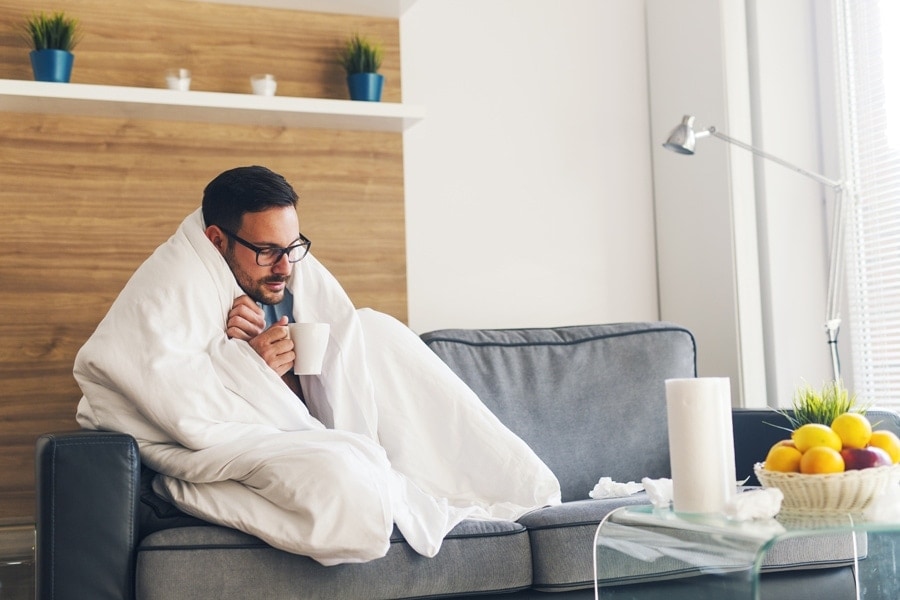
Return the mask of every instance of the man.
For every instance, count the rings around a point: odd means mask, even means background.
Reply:
[[[291,321],[292,297],[285,286],[295,264],[305,257],[312,243],[299,232],[299,223],[296,211],[297,195],[284,178],[262,167],[247,167],[226,171],[210,183],[205,190],[202,205],[206,236],[222,255],[245,294],[236,299],[226,322],[226,332],[229,337],[245,340],[285,382],[296,393],[300,394],[299,379],[289,370],[294,361],[293,344],[288,335],[287,323]]]
[[[139,267],[76,358],[74,374],[84,394],[76,416],[82,427],[128,432],[138,440],[143,461],[159,473],[153,489],[190,514],[256,535],[274,546],[311,557],[326,565],[364,561],[384,555],[395,523],[413,549],[429,557],[438,552],[444,535],[463,518],[515,518],[534,508],[559,502],[559,485],[552,473],[517,436],[504,427],[465,385],[407,328],[389,316],[369,310],[356,310],[339,284],[310,253],[308,240],[300,234],[294,189],[280,176],[262,167],[242,167],[219,174],[205,189],[202,209],[187,217],[173,236]],[[290,319],[330,323],[331,331],[321,375],[296,377],[289,370],[295,354],[285,326]]]

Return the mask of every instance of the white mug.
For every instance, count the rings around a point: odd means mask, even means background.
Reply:
[[[182,69],[170,69],[166,71],[166,80],[168,89],[180,91],[189,91],[191,80],[191,74],[190,70],[181,68]]]
[[[277,88],[277,82],[273,74],[260,74],[251,76],[251,86],[254,95],[274,96]]]
[[[315,375],[321,373],[324,358],[330,334],[330,325],[326,323],[288,323],[289,335],[294,344],[295,359],[294,364],[294,373],[298,375]]]

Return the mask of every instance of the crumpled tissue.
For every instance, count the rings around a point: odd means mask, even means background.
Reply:
[[[777,488],[762,488],[736,494],[727,504],[725,510],[726,517],[738,521],[742,521],[774,518],[780,510],[784,496],[782,491]]]
[[[764,489],[748,491],[737,494],[735,498],[731,500],[726,508],[726,516],[735,520],[765,519],[773,517],[779,512],[783,498],[783,493],[776,488],[768,488]],[[671,479],[667,478],[654,479],[642,478],[642,484],[654,508],[670,508],[673,497],[673,484]],[[738,487],[747,481],[746,480],[737,483]]]
[[[593,499],[598,499],[624,497],[634,494],[643,490],[645,487],[640,484],[630,481],[626,483],[616,482],[609,477],[601,477],[589,495]]]
[[[642,483],[653,506],[657,508],[668,508],[671,504],[673,496],[673,487],[672,480],[668,478],[652,479],[646,477],[642,479]]]

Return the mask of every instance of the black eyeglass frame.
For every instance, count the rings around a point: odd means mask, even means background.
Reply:
[[[298,238],[300,242],[284,248],[276,247],[263,247],[257,246],[240,237],[234,233],[220,226],[219,229],[233,240],[256,253],[255,259],[258,266],[273,266],[282,260],[287,254],[289,263],[298,263],[307,255],[311,246],[311,241],[302,234],[298,232]],[[265,264],[260,262],[260,252],[277,252],[278,256],[272,262]],[[290,253],[298,248],[303,248],[303,253],[295,260],[291,260]]]

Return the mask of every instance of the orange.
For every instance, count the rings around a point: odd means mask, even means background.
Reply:
[[[845,464],[840,452],[830,447],[822,446],[814,446],[803,453],[800,463],[800,472],[806,474],[817,474],[838,473],[843,472],[845,468]]]
[[[844,448],[863,448],[868,444],[872,434],[872,427],[868,419],[861,413],[848,412],[838,415],[831,424],[831,429],[837,433],[842,443]]]
[[[799,472],[802,453],[794,447],[786,445],[780,442],[770,448],[764,464],[764,468],[771,471],[786,472]]]
[[[812,423],[808,423],[796,429],[792,434],[792,439],[800,452],[804,453],[811,448],[817,446],[824,446],[839,452],[842,448],[842,442],[838,434],[827,425]]]
[[[894,464],[900,462],[900,438],[895,434],[888,430],[877,430],[873,432],[868,445],[874,446],[886,451]]]

